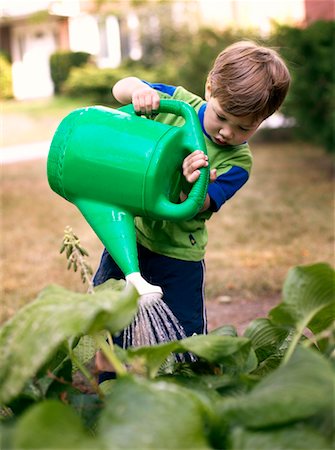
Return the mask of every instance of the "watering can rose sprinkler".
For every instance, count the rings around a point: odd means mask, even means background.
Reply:
[[[191,106],[184,102],[173,100],[161,100],[158,112],[173,114],[184,119],[183,126],[173,126],[147,119],[136,114],[131,104],[116,110],[98,105],[75,110],[63,119],[56,131],[51,143],[47,164],[47,173],[50,187],[58,194],[76,205],[124,274],[127,281],[134,285],[140,296],[140,302],[154,302],[162,297],[162,289],[149,283],[140,275],[136,241],[134,221],[135,216],[175,221],[192,219],[202,207],[206,197],[209,175],[209,167],[201,168],[199,178],[193,186],[186,200],[180,203],[182,173],[181,169],[184,158],[191,152],[200,149],[207,153],[202,131],[197,115]]]

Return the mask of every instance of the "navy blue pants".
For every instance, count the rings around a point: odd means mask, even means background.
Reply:
[[[205,276],[205,266],[204,261],[185,261],[172,258],[155,253],[138,244],[138,251],[140,271],[144,279],[151,284],[161,286],[163,293],[163,299],[177,318],[184,329],[186,336],[190,336],[194,334],[203,334],[207,333],[207,324],[205,308],[204,288]],[[124,275],[109,254],[105,249],[102,255],[99,267],[94,277],[93,282],[95,286],[101,284],[109,279],[123,279]],[[120,344],[116,339],[116,344]]]

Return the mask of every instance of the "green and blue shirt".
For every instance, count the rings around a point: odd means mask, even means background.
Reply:
[[[215,212],[243,186],[248,179],[252,164],[252,157],[249,145],[245,143],[235,146],[221,146],[214,143],[207,134],[203,124],[205,111],[207,104],[201,97],[197,96],[180,86],[176,87],[163,84],[144,83],[157,90],[162,99],[174,99],[184,101],[191,105],[198,114],[199,120],[203,130],[207,149],[210,167],[217,170],[217,180],[208,186],[208,193],[211,201],[209,210],[199,213],[193,218],[187,221],[172,222],[163,220],[155,220],[145,217],[137,217],[135,220],[138,242],[153,251],[170,257],[188,261],[199,261],[204,258],[207,241],[207,231],[205,223],[211,216]],[[170,114],[157,114],[156,120],[170,125],[181,126],[183,122],[183,118]]]

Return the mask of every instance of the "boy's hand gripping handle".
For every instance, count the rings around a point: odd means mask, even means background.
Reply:
[[[182,147],[191,153],[197,150],[202,150],[207,156],[207,150],[202,130],[197,114],[191,106],[185,102],[173,100],[161,100],[158,111],[160,113],[168,113],[185,118],[185,124],[180,127],[183,136]],[[183,203],[177,204],[170,202],[167,198],[162,198],[161,205],[161,214],[165,219],[176,220],[188,220],[197,214],[204,204],[207,192],[209,177],[209,166],[200,168],[200,175],[198,179],[193,185],[188,197]],[[119,109],[132,114],[136,114],[131,104]]]

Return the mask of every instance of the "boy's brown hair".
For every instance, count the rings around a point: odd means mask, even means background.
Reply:
[[[256,120],[260,119],[264,120],[279,109],[287,94],[291,79],[288,69],[279,54],[273,49],[261,46],[251,41],[241,41],[229,46],[218,55],[208,76],[211,89],[211,95],[217,99],[221,107],[227,112],[236,116],[246,116],[250,115]]]

